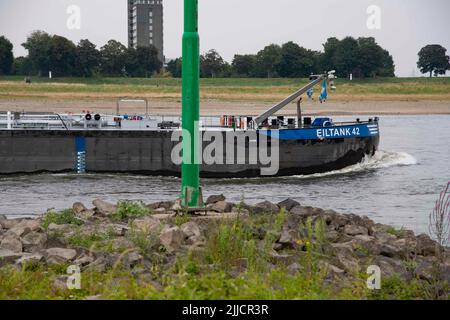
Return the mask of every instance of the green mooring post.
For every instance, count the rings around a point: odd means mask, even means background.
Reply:
[[[184,26],[183,43],[182,66],[182,117],[183,139],[182,187],[181,204],[183,208],[193,210],[203,208],[204,206],[202,194],[200,186],[198,153],[199,151],[199,129],[198,125],[199,119],[199,80],[200,74],[198,20],[198,0],[184,0]]]

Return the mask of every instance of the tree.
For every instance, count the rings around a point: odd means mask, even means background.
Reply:
[[[6,38],[4,36],[0,36],[0,74],[5,74],[7,75],[12,73],[13,67],[14,58],[13,55],[13,46],[11,42]]]
[[[362,76],[359,66],[360,59],[359,58],[359,48],[357,40],[351,37],[347,37],[340,41],[338,46],[334,55],[333,60],[338,76],[344,78],[348,77],[349,74],[353,74],[356,78]]]
[[[50,69],[50,61],[52,42],[52,37],[48,33],[41,31],[33,31],[24,44],[23,42],[22,46],[28,50],[28,56],[33,69],[37,72],[39,76],[47,74]]]
[[[124,45],[119,42],[114,40],[110,40],[106,45],[101,48],[101,70],[103,74],[112,76],[123,75],[125,71],[125,67],[127,56],[127,49]]]
[[[395,75],[395,67],[392,55],[386,50],[382,49],[382,61],[381,66],[376,74],[381,77],[394,77]]]
[[[158,58],[158,50],[153,46],[148,47],[139,47],[136,49],[130,47],[127,51],[127,55],[126,60],[125,67],[127,74],[133,77],[150,77],[153,73],[161,71],[162,66],[162,62]]]
[[[177,78],[181,78],[182,76],[182,58],[177,58],[169,61],[167,65],[167,70],[171,73],[172,77]]]
[[[321,71],[329,71],[334,70],[336,69],[335,60],[334,62],[336,51],[340,44],[340,42],[337,38],[333,37],[328,39],[327,40],[325,44],[323,44],[324,49],[324,53],[321,57]]]
[[[92,77],[93,74],[98,71],[100,64],[101,59],[100,53],[97,49],[95,45],[86,39],[84,40],[80,40],[76,48],[76,52],[75,73],[77,76],[86,77]]]
[[[33,71],[33,67],[29,58],[27,57],[16,57],[14,61],[14,65],[13,70],[14,68],[14,74],[17,75],[29,76]]]
[[[422,48],[418,54],[419,58],[417,65],[422,73],[429,73],[431,78],[434,72],[435,77],[436,76],[445,74],[447,70],[450,70],[450,57],[446,55],[447,49],[440,45],[428,45]]]
[[[306,77],[318,70],[315,70],[316,64],[316,53],[315,53],[300,46],[293,42],[288,42],[281,47],[281,57],[280,61],[276,67],[279,75],[282,77],[289,77],[293,78]]]
[[[210,77],[214,78],[220,75],[226,68],[226,63],[220,55],[216,50],[212,49],[203,55],[201,55],[200,60],[201,76],[209,78]]]
[[[233,60],[232,63],[232,69],[235,74],[239,76],[245,76],[249,77],[254,75],[254,72],[257,60],[256,55],[235,55]]]
[[[75,69],[76,51],[76,47],[73,42],[62,36],[54,35],[51,40],[50,59],[50,70],[54,76],[73,76]]]
[[[256,67],[255,71],[257,76],[262,77],[266,77],[271,78],[269,77],[277,76],[276,70],[279,63],[281,59],[281,47],[277,45],[274,44],[267,46],[262,50],[258,52],[256,60]]]

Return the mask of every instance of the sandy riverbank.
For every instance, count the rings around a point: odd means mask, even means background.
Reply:
[[[440,114],[450,114],[450,101],[335,101],[331,100],[324,104],[316,102],[305,102],[303,108],[305,114],[318,115],[415,115]],[[0,99],[0,111],[50,112],[63,113],[71,112],[76,113],[86,110],[102,113],[116,113],[116,100],[76,100],[38,99]],[[212,100],[204,100],[201,104],[201,114],[206,116],[227,114],[240,115],[258,115],[275,103],[271,101],[266,103],[262,102],[251,103],[247,102],[227,102]],[[181,113],[181,103],[177,101],[171,101],[149,100],[150,113],[157,114],[177,115]],[[145,113],[144,104],[122,104],[122,113]],[[292,104],[284,109],[283,114],[296,114],[296,105]]]

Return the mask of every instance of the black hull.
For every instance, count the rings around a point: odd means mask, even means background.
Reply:
[[[0,174],[25,174],[45,172],[57,173],[62,172],[74,172],[77,167],[76,137],[81,137],[85,140],[86,166],[86,171],[92,173],[124,173],[141,174],[153,176],[180,176],[180,166],[173,163],[171,157],[172,149],[178,143],[171,141],[171,131],[69,131],[23,130],[7,131],[0,131]],[[344,168],[359,163],[367,155],[371,155],[378,149],[379,141],[379,135],[370,137],[311,140],[279,140],[279,169],[276,176],[304,175],[327,172]],[[233,178],[256,177],[261,176],[261,169],[260,165],[243,164],[239,165],[201,165],[201,176],[205,178]]]

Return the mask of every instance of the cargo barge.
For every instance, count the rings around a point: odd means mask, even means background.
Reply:
[[[149,113],[148,104],[146,100],[146,112],[141,115],[126,115],[121,112],[118,103],[115,115],[87,113],[73,114],[48,114],[8,112],[0,112],[0,174],[14,174],[47,172],[108,173],[130,173],[167,176],[181,176],[181,118],[153,115]],[[338,170],[362,161],[364,157],[373,155],[378,148],[380,136],[378,118],[337,124],[331,118],[318,118],[302,117],[299,99],[297,116],[276,116],[275,113],[330,75],[323,75],[315,78],[306,86],[258,117],[229,116],[201,118],[198,126],[200,150],[214,159],[199,155],[201,177],[210,178],[237,178],[244,177],[304,175]]]

